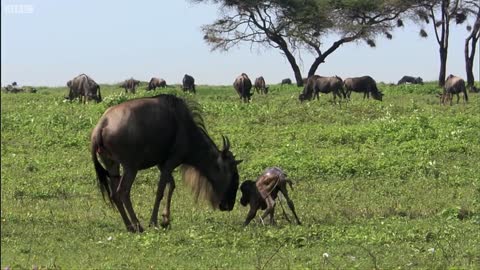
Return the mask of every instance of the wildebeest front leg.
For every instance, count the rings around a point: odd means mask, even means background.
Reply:
[[[169,181],[171,181],[170,178],[171,178],[173,182],[173,177],[171,176],[171,172],[167,173],[165,172],[161,172],[160,178],[158,184],[156,196],[154,205],[150,221],[150,225],[153,226],[158,227],[158,214],[160,203],[163,197],[166,186]]]
[[[262,220],[263,219],[268,215],[270,215],[270,224],[275,224],[274,217],[274,212],[275,200],[270,196],[269,196],[265,199],[267,206],[267,207],[265,211],[262,216]]]
[[[258,208],[251,205],[250,204],[250,209],[248,213],[245,221],[243,225],[246,226],[247,226],[256,215],[257,211]]]
[[[166,227],[169,226],[170,220],[170,209],[172,196],[175,188],[175,184],[172,177],[172,179],[168,184],[168,189],[166,205],[162,214],[162,221],[161,225],[162,227]]]

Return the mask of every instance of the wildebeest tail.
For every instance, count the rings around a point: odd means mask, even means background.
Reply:
[[[98,125],[94,130],[92,136],[91,147],[91,151],[92,159],[94,166],[97,178],[99,188],[102,194],[103,199],[105,200],[105,194],[107,195],[110,202],[113,205],[108,177],[109,177],[108,171],[101,165],[98,159],[97,154],[102,144],[102,140],[101,133],[102,127]]]
[[[97,85],[98,93],[98,102],[101,102],[102,100],[101,92],[100,89],[100,85]]]

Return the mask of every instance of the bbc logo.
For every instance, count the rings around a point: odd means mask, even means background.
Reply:
[[[34,8],[33,5],[25,4],[16,4],[14,5],[5,5],[4,8],[6,14],[31,14],[34,12]]]

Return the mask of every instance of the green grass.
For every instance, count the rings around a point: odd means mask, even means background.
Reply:
[[[31,269],[34,264],[43,269],[155,269],[202,268],[293,269],[354,268],[368,269],[417,268],[427,269],[462,268],[480,269],[480,101],[479,94],[470,93],[468,105],[440,106],[434,93],[439,91],[433,83],[422,86],[380,86],[385,94],[383,102],[362,99],[362,95],[353,93],[351,102],[336,105],[331,102],[331,95],[322,95],[319,101],[300,104],[297,98],[300,88],[271,86],[268,96],[254,95],[251,104],[242,104],[232,87],[199,86],[197,95],[184,94],[177,87],[148,93],[141,88],[136,95],[125,95],[115,86],[102,85],[103,103],[84,105],[62,101],[67,88],[39,88],[36,94],[1,94],[1,268],[9,266],[13,269]],[[177,186],[172,201],[172,224],[169,230],[148,228],[144,234],[127,233],[119,214],[103,201],[97,186],[89,151],[89,134],[107,107],[128,99],[163,92],[173,93],[200,102],[209,133],[219,145],[223,134],[229,136],[234,154],[245,161],[239,166],[241,180],[254,179],[268,166],[281,166],[295,182],[291,195],[304,226],[291,225],[281,216],[281,207],[277,209],[278,226],[263,226],[257,217],[247,228],[241,227],[248,210],[237,203],[232,212],[215,212],[203,204],[197,205],[176,173]],[[143,225],[147,226],[152,209],[159,172],[153,168],[139,173],[133,187],[132,198],[135,209]]]

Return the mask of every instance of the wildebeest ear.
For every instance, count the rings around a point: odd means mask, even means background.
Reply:
[[[237,165],[243,162],[243,160],[235,160],[235,164]]]

